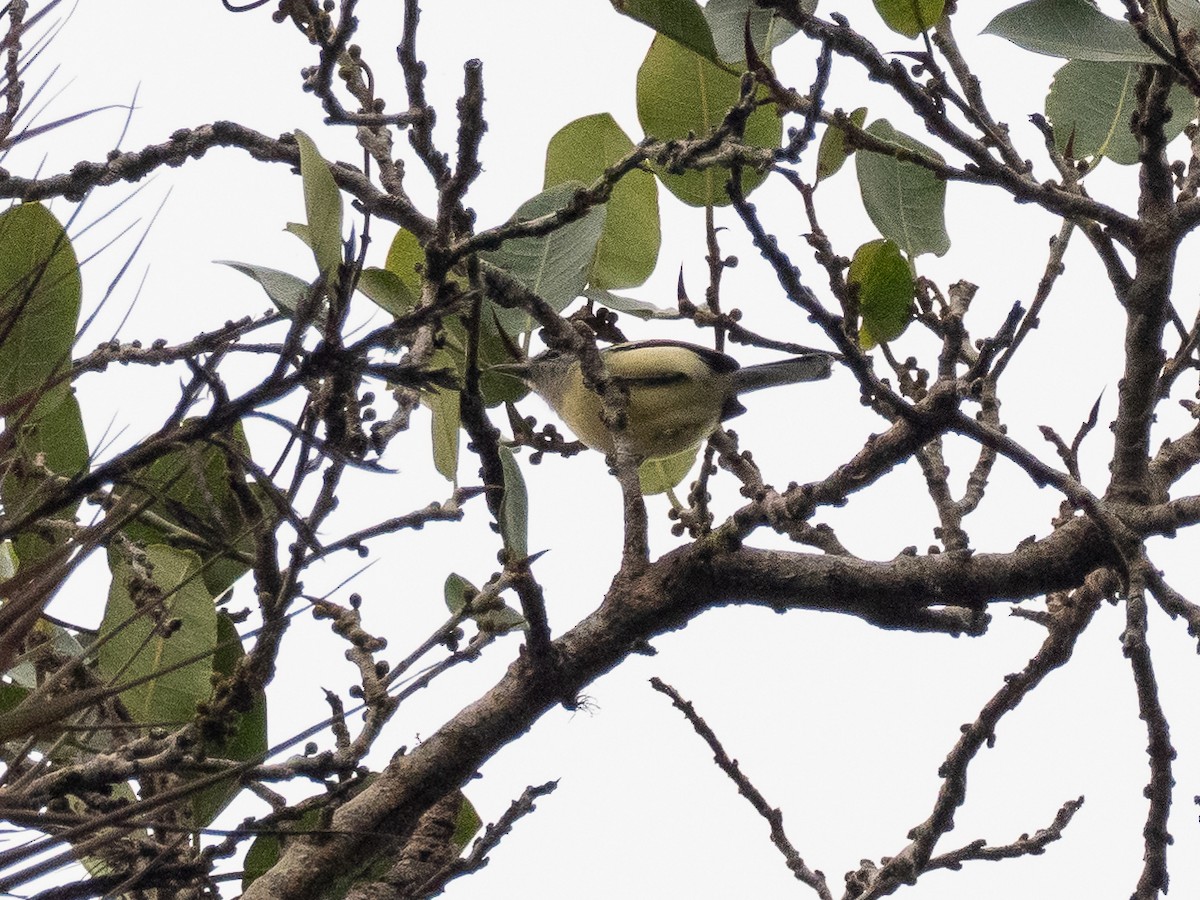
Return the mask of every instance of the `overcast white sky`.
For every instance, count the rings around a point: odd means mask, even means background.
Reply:
[[[980,640],[889,633],[843,617],[727,607],[655,642],[658,657],[636,657],[589,688],[587,712],[556,711],[488,764],[467,792],[486,822],[494,820],[526,785],[561,778],[559,789],[503,843],[485,872],[454,884],[448,897],[804,897],[768,840],[766,826],[711,763],[709,751],[646,680],[656,674],[693,701],[770,802],[782,808],[790,837],[810,866],[825,871],[836,894],[844,871],[903,848],[907,831],[929,814],[943,757],[982,704],[1037,648],[1043,632],[997,605],[992,630]],[[972,766],[969,798],[940,851],[983,837],[998,845],[1047,825],[1064,800],[1088,796],[1065,838],[1041,856],[923,877],[914,894],[922,899],[1129,895],[1140,871],[1146,740],[1119,640],[1125,612],[1105,607],[1070,663],[1000,726],[997,745]],[[33,85],[56,64],[51,117],[138,98],[123,149],[164,141],[174,129],[228,118],[272,135],[302,127],[328,157],[358,161],[351,134],[324,128],[316,102],[297,88],[310,49],[291,28],[271,24],[268,9],[234,17],[218,3],[128,0],[120,5],[84,1],[28,77]],[[483,225],[499,222],[541,188],[544,145],[555,130],[578,116],[608,110],[637,139],[633,81],[652,34],[603,2],[429,0],[419,42],[447,150],[464,60],[481,57],[488,104],[483,175],[468,198]],[[240,151],[219,151],[157,176],[131,201],[79,240],[92,249],[165,203],[145,248],[81,346],[85,350],[112,336],[147,273],[122,339],[181,338],[268,305],[254,283],[211,261],[232,258],[308,274],[312,256],[281,227],[303,216],[299,181],[283,167],[257,164]],[[1114,414],[1121,320],[1081,241],[1040,327],[1009,374],[1003,414],[1014,436],[1054,458],[1035,430],[1042,423],[1071,435],[1103,391],[1102,424]],[[620,496],[597,453],[525,468],[531,496],[531,550],[552,550],[538,565],[556,634],[596,607],[617,564]],[[962,277],[981,285],[972,319],[977,337],[992,332],[1014,301],[1032,298],[1056,224],[1044,213],[955,184],[948,218],[954,249],[919,268],[945,286]],[[352,584],[366,599],[367,621],[401,654],[443,620],[442,581],[452,569],[481,584],[494,569],[496,545],[479,504],[466,525],[437,527],[371,546],[377,565]],[[837,375],[789,395],[751,398],[736,428],[772,483],[823,477],[884,425],[861,408],[852,379]],[[1200,718],[1194,698],[1195,646],[1182,628],[1151,611],[1160,682],[1177,749],[1172,896],[1200,896],[1200,832],[1190,798],[1200,792]],[[977,31],[1007,3],[974,3],[956,18],[958,35],[998,116],[1010,122],[1026,153],[1050,177],[1027,114],[1038,111],[1057,61],[1030,55]],[[934,518],[914,464],[841,510],[820,513],[857,554],[886,561],[908,545],[929,546]],[[412,509],[449,493],[429,462],[423,417],[385,460],[397,475],[364,477],[328,530]],[[85,378],[79,388],[93,444],[107,431],[120,447],[148,430],[175,401],[176,374],[146,385],[142,371]],[[355,679],[322,623],[303,622],[310,651],[284,660],[272,694],[272,740],[299,729],[320,709],[320,686],[344,691]],[[727,213],[723,247],[743,260],[725,279],[724,303],[742,308],[751,329],[817,344],[818,331],[793,310]],[[1045,535],[1059,500],[1001,464],[989,499],[967,525],[978,550],[1005,550],[1027,534]],[[484,661],[412,701],[390,728],[378,761],[402,743],[411,745],[494,681],[517,651],[511,635]],[[703,215],[661,192],[665,236],[658,272],[637,295],[669,306],[681,264],[697,298],[703,290]],[[112,110],[14,153],[4,166],[19,174],[63,171],[80,158],[101,159],[122,131],[123,113]],[[363,0],[361,43],[393,111],[404,104],[395,48],[401,3]],[[849,169],[820,191],[825,227],[841,253],[873,237]],[[807,228],[792,192],[768,186],[754,198],[815,287],[823,281],[798,236]],[[919,136],[919,126],[839,59],[830,103],[870,111]],[[128,235],[84,267],[85,303],[94,305],[134,240]],[[1130,210],[1137,173],[1105,165],[1091,191]],[[775,53],[783,82],[800,86],[811,81],[810,49],[798,38]],[[869,3],[822,1],[821,12],[840,8],[891,49],[914,49],[876,27]],[[1110,440],[1100,426],[1084,451],[1089,486],[1102,490]],[[1186,547],[1163,548],[1160,562],[1183,591],[1198,588]],[[664,499],[650,500],[655,552],[673,547]],[[94,196],[79,221],[88,223],[134,191],[122,185]],[[307,579],[314,594],[340,583],[352,564],[333,562]],[[94,588],[63,600],[76,619],[99,618]],[[778,441],[780,404],[799,409],[800,440]],[[690,336],[682,328],[628,323],[633,336]],[[960,486],[974,455],[961,446],[947,452]],[[730,511],[738,500],[725,476],[717,511]],[[392,233],[375,223],[378,265]],[[897,354],[928,352],[929,343],[913,336]],[[1180,298],[1185,318],[1195,311],[1194,291]],[[756,535],[754,544],[784,546],[774,535]],[[460,476],[474,483],[469,459]]]

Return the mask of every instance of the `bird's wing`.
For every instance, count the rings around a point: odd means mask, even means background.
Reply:
[[[617,370],[617,374],[627,366],[632,369],[640,368],[639,359],[653,359],[657,367],[661,367],[666,358],[661,351],[676,349],[681,374],[688,375],[689,361],[697,357],[711,372],[726,373],[737,370],[740,366],[736,359],[726,354],[707,347],[687,342],[667,339],[650,339],[613,345],[604,351],[609,363],[610,371]],[[660,351],[651,355],[638,352],[652,349]]]

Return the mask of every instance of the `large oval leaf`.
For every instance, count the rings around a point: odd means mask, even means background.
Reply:
[[[894,241],[911,259],[929,251],[938,256],[945,254],[950,246],[944,218],[946,184],[926,168],[890,155],[859,149],[855,157],[861,195],[868,215],[884,237]],[[878,119],[865,130],[872,136],[924,157],[941,162],[942,157],[924,144],[894,129],[886,119]]]
[[[90,456],[79,404],[69,385],[63,384],[42,397],[30,415],[15,429],[14,454],[29,465],[31,471],[42,467],[60,476],[72,476],[87,470]],[[50,493],[53,483],[35,476],[25,477],[18,474],[6,463],[6,473],[0,485],[0,492],[6,512],[16,519],[33,509]],[[22,565],[27,566],[44,557],[57,545],[66,541],[65,535],[54,542],[47,540],[45,529],[35,527],[14,537],[15,552]],[[79,504],[75,503],[58,512],[58,516],[72,518]]]
[[[425,254],[416,235],[405,229],[399,229],[391,242],[385,263],[385,267],[400,279],[409,294],[416,298],[421,297],[422,287],[422,276],[419,270],[425,263]]]
[[[720,61],[709,25],[701,8],[694,0],[609,0],[617,11],[649,26],[657,32],[713,62]]]
[[[100,633],[103,639],[97,657],[102,675],[117,684],[147,679],[119,695],[135,722],[185,722],[193,717],[197,704],[211,696],[212,658],[203,654],[213,651],[217,642],[217,612],[200,574],[201,559],[193,553],[158,544],[146,548],[149,587],[142,572],[135,572],[126,558],[111,556],[112,581]],[[167,636],[155,620],[156,613],[160,621],[177,620],[182,624]],[[146,602],[150,591],[162,598],[159,608]],[[198,660],[169,671],[171,666],[200,655]]]
[[[637,104],[639,120],[648,135],[663,140],[707,135],[723,120],[728,110],[738,103],[741,78],[660,35],[655,38],[639,70],[637,80]],[[667,187],[683,202],[693,206],[726,205],[730,202],[725,187],[729,174],[725,168],[709,168],[702,171],[690,171],[679,174],[658,173]],[[778,148],[782,135],[782,123],[771,104],[755,109],[747,121],[744,137],[745,144],[770,149]],[[742,176],[742,190],[749,193],[765,179],[766,173],[744,168]]]
[[[606,219],[605,206],[592,208],[584,217],[542,237],[525,237],[506,241],[499,249],[480,254],[485,260],[503,269],[560,311],[582,294]],[[566,207],[583,184],[577,182],[565,182],[545,190],[520,206],[512,220],[519,222],[532,220]],[[512,335],[529,329],[530,319],[523,311],[497,308],[497,315]]]
[[[767,61],[773,49],[795,35],[799,30],[776,10],[761,7],[753,0],[709,0],[703,10],[721,61],[736,68],[745,69],[745,30],[748,17],[751,37],[759,57]],[[816,0],[802,0],[801,7],[806,13],[812,13],[817,5]]]
[[[991,20],[981,33],[996,35],[1032,52],[1071,59],[1116,62],[1157,63],[1162,61],[1141,42],[1131,24],[1104,16],[1089,0],[1029,0],[1000,13]]]
[[[891,241],[880,239],[861,245],[855,253],[847,274],[847,282],[857,287],[859,310],[861,320],[860,343],[866,350],[879,343],[893,340],[903,332],[911,321],[914,281],[910,266],[898,247]]]
[[[6,424],[14,431],[13,454],[60,476],[72,476],[87,468],[89,453],[79,405],[66,381],[47,389],[47,385],[69,367],[81,303],[81,280],[75,251],[63,227],[44,205],[26,202],[0,213],[0,402],[13,409]],[[49,492],[49,482],[37,477],[18,477],[10,460],[3,464],[4,477],[0,490],[6,512],[15,517],[34,506]],[[50,551],[51,543],[32,533],[15,537],[16,553],[26,566]],[[77,504],[61,513],[72,517]],[[24,398],[24,407],[13,405]]]
[[[1057,71],[1045,103],[1046,115],[1053,125],[1056,147],[1076,159],[1104,156],[1123,166],[1138,162],[1138,143],[1130,127],[1131,113],[1136,104],[1135,90],[1140,70],[1137,64],[1071,60]],[[1163,127],[1169,141],[1181,133],[1190,118],[1186,90],[1177,85],[1172,91],[1168,101],[1173,110],[1173,116]]]
[[[272,528],[277,513],[254,483],[236,485],[232,479],[240,477],[230,465],[229,452],[250,460],[251,452],[240,421],[214,437],[214,442],[187,444],[158,458],[153,463],[129,473],[115,489],[116,494],[145,509],[123,529],[127,537],[146,545],[171,542],[181,539],[171,525],[186,535],[194,535],[203,565],[202,576],[211,596],[219,596],[249,570],[243,559],[255,553],[260,530]],[[245,506],[241,499],[247,492],[256,498],[257,507]],[[215,439],[224,443],[228,450],[216,445]]]
[[[461,392],[450,388],[436,387],[422,394],[421,402],[428,406],[432,414],[432,451],[436,470],[451,483],[457,485],[457,473],[459,457],[459,434],[461,426]],[[461,354],[456,358],[452,352],[445,349],[438,349],[431,360],[431,368],[454,367],[460,372],[465,371],[465,359]]]
[[[880,16],[889,28],[909,38],[913,38],[935,25],[942,17],[946,0],[874,0],[875,7]]]
[[[37,203],[15,205],[0,216],[0,352],[0,401],[6,405],[24,394],[41,390],[49,379],[69,365],[81,303],[81,280],[74,250],[61,224],[45,207]]]
[[[614,290],[643,284],[656,266],[661,239],[656,181],[648,172],[636,170],[628,173],[616,184],[606,205],[607,214],[588,276],[588,281],[593,288]],[[605,170],[634,149],[633,143],[608,112],[578,118],[561,129],[550,140],[546,153],[544,186],[548,188],[561,183],[573,181],[588,184],[599,178]]]

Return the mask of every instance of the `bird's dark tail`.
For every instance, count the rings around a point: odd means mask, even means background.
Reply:
[[[745,367],[733,373],[736,386],[736,394],[772,386],[825,379],[831,375],[832,358],[824,353],[814,353],[774,362]]]

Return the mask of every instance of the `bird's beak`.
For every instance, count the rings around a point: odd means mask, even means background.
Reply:
[[[527,379],[530,371],[530,367],[528,361],[506,363],[496,364],[490,367],[488,371],[492,373],[496,373],[516,378],[523,381]]]

